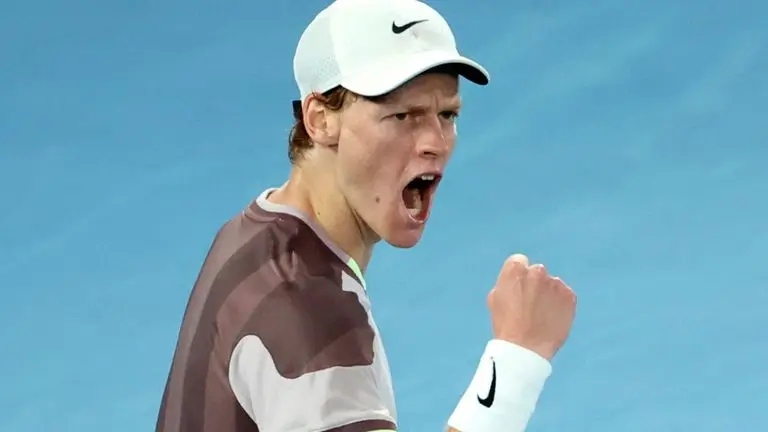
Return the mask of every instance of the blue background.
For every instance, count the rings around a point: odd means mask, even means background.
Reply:
[[[506,255],[523,251],[567,280],[579,294],[579,311],[571,339],[561,352],[529,431],[768,431],[768,265],[768,81],[768,3],[761,1],[521,1],[497,2],[431,1],[451,21],[463,51],[483,62],[494,75],[490,88],[465,87],[459,146],[440,193],[434,217],[420,246],[408,251],[379,246],[367,279],[390,356],[404,431],[440,430],[473,372],[490,330],[484,300]],[[281,184],[289,168],[286,158],[291,99],[295,96],[291,60],[300,31],[325,2],[187,1],[4,0],[0,5],[0,323],[0,431],[152,431],[185,302],[207,248],[219,226],[265,188]]]

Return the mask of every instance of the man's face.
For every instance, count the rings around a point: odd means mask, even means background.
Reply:
[[[414,79],[391,94],[382,102],[373,102],[359,98],[342,111],[336,163],[336,176],[339,187],[353,211],[377,237],[397,247],[411,248],[420,240],[433,203],[435,192],[454,147],[456,138],[455,119],[460,107],[458,78],[445,74],[425,74]]]

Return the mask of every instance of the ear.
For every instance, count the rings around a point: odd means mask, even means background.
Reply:
[[[304,124],[309,136],[314,143],[320,146],[327,147],[334,147],[338,144],[340,132],[340,112],[335,112],[331,110],[320,100],[313,96],[309,96],[305,101],[303,105],[303,110]]]

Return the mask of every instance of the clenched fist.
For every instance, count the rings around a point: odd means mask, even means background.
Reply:
[[[510,257],[505,262],[494,287],[487,298],[491,314],[494,334],[497,339],[505,340],[526,348],[550,361],[567,339],[574,319],[576,304],[576,295],[563,281],[548,274],[546,268],[540,264],[530,265],[526,256],[517,254]]]

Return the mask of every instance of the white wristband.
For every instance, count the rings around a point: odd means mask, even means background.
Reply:
[[[529,350],[508,342],[494,339],[488,343],[478,368],[469,387],[448,421],[449,426],[463,432],[523,432],[532,416],[544,385],[552,370],[549,361]]]

